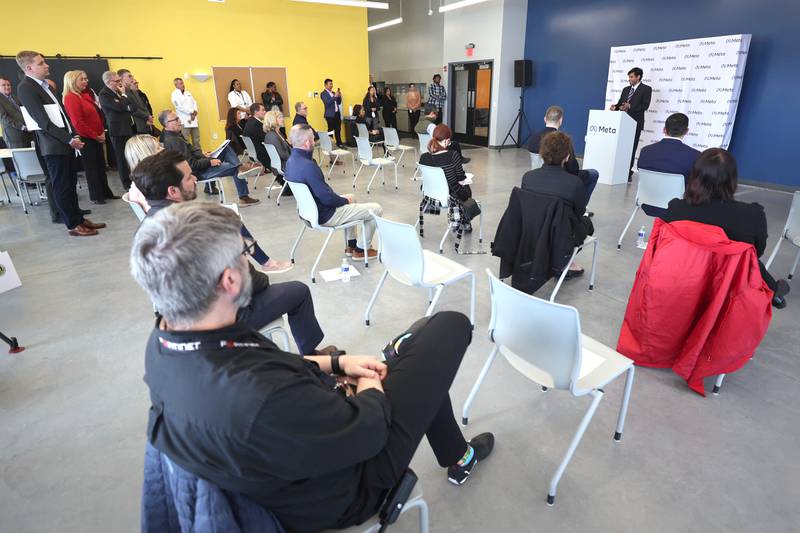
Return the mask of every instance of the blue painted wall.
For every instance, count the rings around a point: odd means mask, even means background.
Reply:
[[[676,0],[660,1],[614,0],[605,2],[594,0],[572,0],[561,2],[529,0],[525,50],[525,58],[535,61],[535,86],[526,90],[525,110],[533,130],[543,126],[542,117],[547,106],[555,103],[565,108],[566,116],[562,129],[572,135],[578,152],[582,153],[589,109],[604,107],[610,46],[616,46],[743,33],[753,34],[730,150],[737,158],[741,179],[800,187],[800,0]]]

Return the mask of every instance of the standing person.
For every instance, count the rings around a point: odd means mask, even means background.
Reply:
[[[268,111],[276,110],[283,113],[283,100],[280,94],[277,92],[277,88],[275,82],[271,81],[267,83],[265,92],[261,94],[263,104]]]
[[[11,81],[5,78],[0,77],[0,127],[2,128],[3,136],[8,148],[29,148],[33,139],[33,134],[27,130],[21,111],[21,104],[17,96],[13,94]]]
[[[447,97],[446,89],[441,84],[441,75],[435,74],[432,79],[433,83],[428,87],[428,99],[427,103],[435,107],[437,112],[435,122],[436,125],[441,124],[442,122],[443,109],[445,108]]]
[[[239,110],[247,112],[253,103],[251,96],[243,89],[240,80],[236,79],[233,79],[230,84],[228,96],[227,97],[230,107],[238,108]]]
[[[642,82],[643,72],[641,68],[635,67],[628,72],[629,86],[625,87],[622,92],[618,102],[610,106],[610,110],[625,111],[637,124],[629,168],[628,182],[631,182],[633,171],[633,164],[641,133],[644,127],[645,117],[645,112],[650,107],[652,92],[652,88]]]
[[[104,145],[106,141],[105,130],[99,107],[89,86],[89,81],[86,72],[81,70],[75,70],[65,73],[63,88],[63,104],[71,121],[85,146],[81,150],[81,155],[91,202],[95,204],[105,204],[105,199],[120,199],[114,195],[109,186],[105,169]]]
[[[181,122],[182,129],[182,133],[187,140],[195,147],[202,150],[200,143],[200,137],[197,117],[198,113],[198,105],[191,92],[186,90],[184,80],[178,77],[173,80],[175,88],[171,96],[171,101]]]
[[[327,123],[327,130],[334,132],[335,141],[338,148],[344,149],[345,147],[341,140],[341,111],[342,97],[340,89],[337,89],[335,93],[333,91],[333,80],[329,78],[324,80],[324,90],[320,96],[324,105],[324,117]]]
[[[153,110],[148,97],[145,92],[140,89],[138,81],[134,79],[132,86],[133,90],[138,94],[142,101],[150,117],[154,116],[153,115]],[[154,123],[151,118],[151,123],[149,124],[149,128],[148,133],[154,136],[159,136],[161,132],[156,128]]]
[[[33,51],[20,51],[16,57],[16,62],[25,75],[18,88],[19,100],[40,128],[35,132],[37,143],[40,147],[52,183],[53,201],[71,236],[84,236],[95,235],[107,225],[100,223],[96,224],[83,216],[79,207],[76,190],[77,178],[76,166],[73,162],[75,150],[80,150],[85,146],[72,126],[61,104],[46,82],[46,78],[49,74],[49,67],[40,53]],[[59,126],[50,119],[44,106],[55,105],[63,125]]]
[[[138,89],[138,85],[132,73],[126,69],[119,69],[117,73],[125,90],[125,94],[129,102],[135,126],[135,133],[144,134],[152,134],[153,117],[152,114],[140,93]]]
[[[406,95],[406,106],[408,110],[409,120],[409,131],[414,132],[420,117],[421,99],[420,93],[415,84],[410,83]]]
[[[397,129],[397,120],[396,116],[398,104],[396,99],[392,93],[391,88],[385,87],[381,102],[382,108],[382,114],[384,122],[384,126]]]
[[[130,170],[124,156],[126,143],[135,133],[131,105],[127,97],[119,75],[113,71],[107,71],[102,74],[102,79],[105,85],[99,94],[100,105],[106,117],[108,129],[116,160],[118,174],[124,190],[128,190],[130,186]]]
[[[379,111],[381,107],[381,100],[377,94],[376,88],[372,85],[370,85],[363,99],[362,106],[366,116],[366,124],[370,130],[380,130],[380,121],[378,118]]]

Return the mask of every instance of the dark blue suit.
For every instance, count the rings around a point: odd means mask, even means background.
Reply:
[[[658,142],[643,148],[640,153],[637,167],[640,169],[651,170],[664,173],[683,174],[687,186],[692,167],[700,153],[699,151],[683,143],[680,139],[667,137]]]
[[[326,90],[323,90],[320,95],[322,101],[324,105],[324,117],[327,123],[328,131],[334,131],[336,145],[341,148],[343,146],[341,138],[341,113],[340,115],[342,100],[341,96],[337,96],[333,95]]]

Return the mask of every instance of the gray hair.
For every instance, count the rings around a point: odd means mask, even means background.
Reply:
[[[304,103],[303,101],[299,101],[295,103],[294,107],[296,112],[297,112],[300,110]]]
[[[556,105],[552,105],[547,108],[545,115],[545,121],[551,123],[557,122],[563,118],[564,112],[563,108]]]
[[[159,152],[163,149],[160,144],[158,138],[152,136],[148,134],[140,134],[128,139],[125,145],[124,155],[131,171],[132,172],[141,161],[146,158]]]
[[[241,262],[242,249],[241,220],[235,212],[217,203],[193,201],[176,203],[145,219],[135,235],[130,257],[131,274],[137,282],[149,295],[155,308],[173,325],[191,325],[206,315],[219,297],[218,287],[221,274],[229,268],[242,272],[244,284],[236,303],[243,306],[249,301],[251,286],[249,271]],[[213,245],[209,246],[209,237],[213,234]]]
[[[167,109],[161,111],[158,115],[158,119],[162,126],[166,127],[167,123],[167,118],[172,111],[173,110]]]
[[[290,131],[290,137],[292,146],[299,147],[303,145],[309,138],[313,139],[313,131],[310,125],[306,124],[297,124],[292,127]]]
[[[106,84],[114,77],[118,74],[114,71],[104,71],[102,75],[102,80],[104,84]]]

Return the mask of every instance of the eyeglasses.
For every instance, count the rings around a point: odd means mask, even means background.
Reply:
[[[175,117],[175,118],[167,120],[167,123],[172,122],[178,121],[180,120],[179,117]]]
[[[257,245],[257,241],[255,240],[249,241],[245,239],[242,253],[245,257],[250,256],[252,257],[254,251]]]

